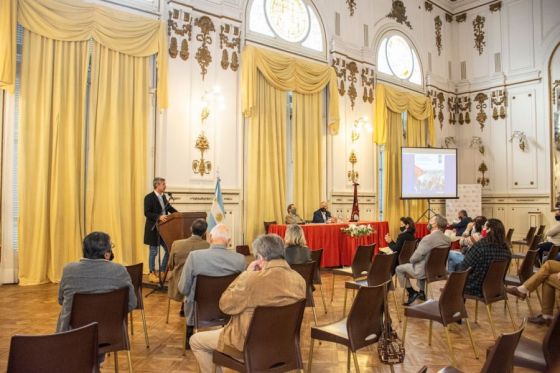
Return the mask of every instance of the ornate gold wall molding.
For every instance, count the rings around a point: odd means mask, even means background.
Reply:
[[[472,105],[471,97],[468,95],[460,97],[457,98],[457,105],[459,113],[458,119],[458,123],[461,125],[466,124],[470,124],[471,120],[470,119],[470,113]]]
[[[466,13],[462,13],[464,14],[457,15],[455,18],[456,22],[461,23],[466,21],[467,15]]]
[[[187,61],[190,55],[189,50],[189,44],[192,39],[192,27],[193,19],[190,13],[175,8],[169,11],[168,28],[168,36],[170,36],[169,47],[169,56],[174,59],[179,55],[182,60]],[[178,45],[179,39],[181,42],[181,47],[179,52]]]
[[[340,96],[347,95],[350,100],[352,110],[354,109],[358,93],[358,78],[360,78],[360,83],[362,88],[361,95],[364,102],[373,103],[374,98],[375,80],[375,71],[370,65],[361,61],[357,61],[345,55],[341,55],[334,51],[331,64],[335,70],[337,77],[337,88]]]
[[[442,47],[442,32],[441,34],[442,26],[442,21],[439,15],[434,19],[435,29],[435,40],[438,53],[438,57],[439,56],[441,55]]]
[[[502,5],[501,1],[499,1],[495,3],[489,5],[489,10],[493,13],[501,10]]]
[[[444,110],[445,97],[444,92],[435,90],[436,89],[432,89],[428,91],[428,95],[432,100],[432,106],[433,110],[434,118],[438,120],[440,124],[440,128],[443,128],[444,117],[443,108]]]
[[[355,102],[357,95],[356,85],[357,81],[358,67],[355,61],[352,61],[346,64],[348,74],[347,79],[349,83],[347,92],[351,102],[351,107],[353,111],[355,104]]]
[[[392,3],[392,7],[391,11],[385,16],[388,18],[394,19],[397,23],[403,24],[410,28],[410,29],[414,29],[413,28],[411,24],[408,20],[406,13],[406,7],[404,4],[402,0],[393,0]]]
[[[486,44],[484,38],[485,40],[484,24],[485,26],[485,17],[478,15],[477,16],[473,21],[475,47],[478,51],[480,56],[483,53],[484,47]]]
[[[357,7],[356,0],[346,0],[347,5],[350,12],[350,16],[353,16],[356,8]]]
[[[338,80],[338,91],[340,96],[344,96],[345,94],[346,69],[346,62],[343,58],[339,57],[335,57],[332,61],[332,65],[335,70]]]
[[[446,13],[445,16],[446,21],[449,23],[451,23],[453,21],[453,17],[452,14]]]
[[[456,96],[448,96],[447,101],[448,110],[449,116],[448,121],[450,125],[455,125],[457,122],[457,115],[459,111],[458,102],[458,97]]]
[[[213,21],[207,16],[201,16],[195,20],[194,25],[199,28],[200,32],[196,36],[197,41],[201,42],[201,44],[197,50],[195,57],[201,69],[202,80],[204,80],[208,67],[212,61],[212,55],[209,48],[213,41],[211,33],[216,31]]]
[[[424,3],[424,9],[429,12],[431,12],[433,10],[433,6],[430,2],[426,1]]]
[[[479,111],[476,116],[476,119],[480,126],[481,130],[483,130],[487,119],[487,115],[485,111],[487,107],[486,101],[488,100],[488,95],[482,92],[481,92],[477,94],[476,95],[474,99],[477,102],[476,107]]]
[[[361,84],[363,88],[363,94],[362,98],[364,102],[373,103],[374,97],[375,80],[374,76],[375,73],[373,68],[367,67],[363,67],[361,70]]]
[[[224,70],[227,70],[229,66],[233,72],[237,71],[239,67],[239,62],[240,44],[241,36],[240,27],[235,25],[227,24],[223,24],[220,28],[220,47],[222,50],[222,54],[221,65]],[[231,49],[231,62],[229,59],[229,49]]]
[[[506,89],[502,90],[498,90],[492,91],[491,96],[491,100],[492,116],[494,120],[498,120],[499,118],[504,119],[506,118],[507,96]]]

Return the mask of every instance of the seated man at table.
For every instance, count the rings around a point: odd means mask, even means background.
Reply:
[[[458,214],[458,222],[451,224],[451,228],[455,229],[455,235],[459,237],[462,236],[463,233],[467,227],[467,226],[472,220],[468,215],[466,211],[467,210],[460,210]]]
[[[288,215],[286,215],[285,220],[285,224],[305,224],[305,221],[298,215],[297,214],[297,210],[295,204],[290,204],[287,209]]]
[[[431,217],[428,227],[429,234],[422,239],[410,259],[410,263],[403,264],[396,267],[396,274],[402,287],[406,287],[409,296],[407,302],[403,304],[409,306],[418,298],[422,300],[426,299],[424,290],[425,288],[425,266],[430,253],[434,248],[451,246],[451,239],[443,233],[448,225],[447,219],[439,215]],[[410,282],[409,278],[414,278],[418,280],[419,292],[415,291]]]
[[[315,223],[329,223],[333,222],[334,218],[333,220],[331,213],[328,210],[328,205],[326,201],[322,201],[320,204],[320,208],[314,212],[312,222]]]
[[[219,304],[220,309],[226,314],[231,315],[231,319],[224,328],[196,333],[191,339],[191,346],[202,373],[211,373],[215,367],[212,361],[213,350],[217,350],[237,359],[243,359],[243,352],[246,336],[255,308],[259,306],[282,306],[292,304],[306,297],[306,283],[302,276],[290,268],[289,264],[284,260],[284,243],[278,235],[260,235],[253,243],[253,248],[256,258],[248,267],[226,290],[222,295]],[[274,338],[274,330],[271,330],[271,337]]]

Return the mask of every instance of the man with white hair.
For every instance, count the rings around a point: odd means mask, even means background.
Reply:
[[[193,312],[194,298],[196,286],[196,279],[198,275],[215,276],[225,276],[242,272],[245,268],[245,257],[242,255],[227,249],[231,240],[231,231],[229,227],[223,224],[218,224],[209,233],[210,248],[194,251],[189,254],[180,277],[178,285],[179,292],[185,296],[185,303],[184,310],[187,321],[187,339],[192,335],[194,327],[194,317]],[[186,346],[189,348],[188,341]]]

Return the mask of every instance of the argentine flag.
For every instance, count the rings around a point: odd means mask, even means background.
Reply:
[[[220,182],[221,180],[218,176],[216,183],[215,190],[215,194],[210,211],[207,218],[208,227],[207,230],[208,234],[212,230],[214,226],[223,222],[225,217],[225,213],[222,194],[221,190],[221,186]]]

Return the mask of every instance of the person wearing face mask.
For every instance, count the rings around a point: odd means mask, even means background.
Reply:
[[[483,216],[477,216],[467,227],[460,240],[461,251],[451,250],[448,257],[448,272],[453,272],[458,270],[460,264],[463,262],[465,255],[473,246],[477,242],[482,238],[486,237],[487,232],[485,226],[487,219]]]
[[[560,209],[556,209],[554,216],[556,224],[545,233],[546,239],[545,241],[541,243],[537,246],[538,252],[539,262],[543,263],[543,256],[547,255],[547,254],[553,246],[560,246]],[[560,260],[560,253],[556,259],[556,260]]]
[[[288,215],[286,215],[285,220],[285,224],[303,224],[306,222],[297,214],[297,210],[295,204],[290,204],[287,209]]]
[[[314,212],[312,223],[328,223],[332,221],[331,213],[328,210],[328,205],[326,201],[322,201],[320,204],[320,209]]]
[[[396,253],[397,258],[399,254],[406,241],[415,241],[415,225],[414,220],[410,217],[400,217],[400,233],[398,234],[396,243],[392,238],[388,232],[384,237],[387,244],[391,251]],[[396,269],[397,263],[395,260],[394,266]]]
[[[456,232],[456,236],[462,236],[469,223],[471,222],[471,218],[467,214],[466,210],[460,210],[458,214],[458,221],[457,223],[451,224],[451,226]]]

